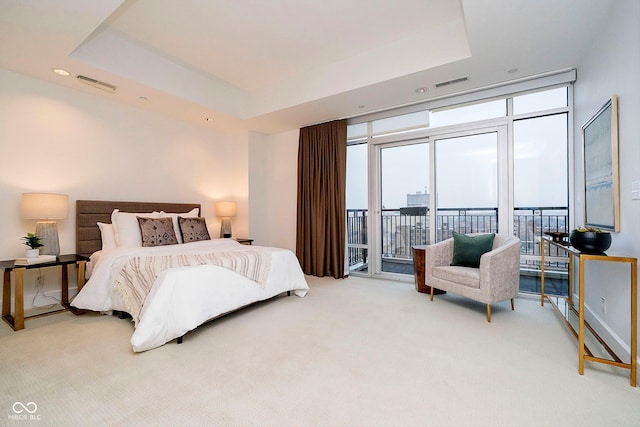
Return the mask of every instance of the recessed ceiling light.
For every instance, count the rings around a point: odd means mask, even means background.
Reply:
[[[69,76],[70,74],[69,72],[63,69],[59,68],[53,68],[52,71],[57,74],[61,76]]]
[[[416,93],[421,93],[419,94],[425,93],[429,90],[428,89],[427,87],[420,87],[415,90]]]
[[[511,68],[513,69],[509,69],[507,72],[510,74],[516,73],[518,70],[518,68]]]

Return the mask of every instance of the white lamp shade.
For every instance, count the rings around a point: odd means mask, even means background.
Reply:
[[[67,218],[68,212],[68,196],[60,194],[40,193],[22,193],[21,207],[22,217],[26,219],[44,219],[48,220],[63,219]]]
[[[232,201],[220,201],[215,203],[215,208],[216,216],[224,218],[229,218],[235,216],[237,212],[237,206],[236,202]]]

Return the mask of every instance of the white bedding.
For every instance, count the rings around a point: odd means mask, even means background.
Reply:
[[[248,278],[223,267],[207,265],[172,268],[159,273],[143,305],[139,322],[131,339],[133,350],[138,352],[156,348],[184,334],[210,319],[257,301],[265,300],[287,291],[293,291],[296,296],[304,297],[309,289],[297,259],[291,251],[277,248],[268,248],[271,253],[270,271],[263,287]],[[231,239],[215,239],[184,244],[153,247],[121,247],[108,251],[102,251],[91,257],[90,278],[70,305],[78,308],[103,312],[114,310],[127,311],[122,299],[114,289],[113,283],[123,265],[132,257],[146,255],[168,255],[182,253],[198,253],[216,250],[228,251],[250,251],[255,247],[242,245]]]

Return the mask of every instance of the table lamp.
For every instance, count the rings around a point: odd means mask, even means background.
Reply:
[[[23,193],[21,203],[22,217],[26,219],[34,219],[39,220],[36,224],[35,234],[40,237],[43,245],[40,249],[40,254],[47,255],[60,255],[60,248],[56,220],[62,219],[66,219],[68,214],[68,196],[60,194],[38,193]]]
[[[232,237],[231,224],[231,218],[235,216],[237,212],[237,206],[236,202],[232,201],[220,201],[215,203],[215,208],[216,216],[222,218],[220,233],[220,237],[227,238]]]

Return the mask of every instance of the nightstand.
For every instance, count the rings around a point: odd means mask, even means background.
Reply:
[[[79,293],[85,281],[85,268],[88,258],[77,254],[69,254],[65,255],[59,255],[55,261],[43,263],[27,265],[16,265],[14,260],[10,260],[0,261],[0,268],[3,272],[4,278],[3,284],[2,311],[2,317],[15,331],[24,329],[24,274],[25,270],[37,268],[61,267],[61,286],[62,290],[61,303],[64,309],[38,315],[38,317],[46,314],[50,314],[70,309],[68,293],[69,288],[68,277],[68,265],[73,264],[77,264],[78,268],[77,281],[77,288]],[[14,294],[14,315],[11,314],[11,272],[13,271],[15,277]]]
[[[252,245],[253,241],[253,239],[243,238],[233,238],[233,240],[235,240],[241,244],[248,245]]]

